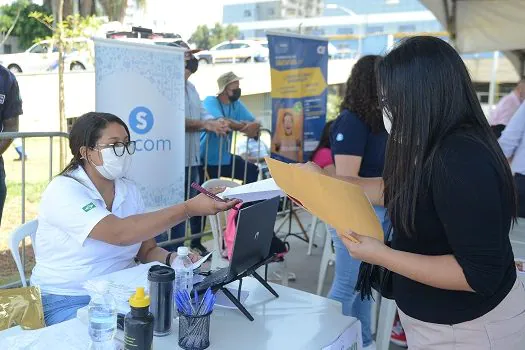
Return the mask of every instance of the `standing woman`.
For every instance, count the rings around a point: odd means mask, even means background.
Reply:
[[[383,178],[369,179],[345,178],[350,182],[363,186],[371,201],[377,204],[385,203],[394,227],[392,249],[375,239],[351,233],[360,243],[343,238],[344,243],[354,257],[373,264],[381,265],[394,272],[393,291],[410,349],[488,349],[521,350],[525,348],[525,289],[517,277],[509,234],[510,225],[517,216],[516,197],[511,171],[482,111],[467,70],[460,56],[449,44],[437,38],[423,36],[408,39],[394,49],[378,63],[378,86],[386,130],[390,132]]]
[[[194,216],[209,215],[232,208],[238,201],[223,203],[215,201],[203,195],[196,196],[182,203],[146,214],[143,200],[136,185],[125,177],[135,150],[135,142],[131,140],[128,128],[122,120],[112,114],[91,112],[79,117],[70,131],[69,144],[73,157],[70,164],[50,182],[43,194],[38,217],[38,228],[35,235],[34,245],[36,264],[31,275],[31,284],[40,286],[45,319],[47,326],[75,318],[77,310],[87,305],[90,299],[83,287],[83,282],[136,265],[135,260],[144,263],[156,261],[171,265],[176,255],[157,246],[154,237],[172,227]]]
[[[340,114],[331,128],[331,148],[335,162],[335,172],[337,176],[347,176],[367,178],[381,177],[383,172],[386,144],[388,136],[383,124],[382,115],[378,100],[376,83],[375,64],[379,56],[369,55],[361,58],[354,66],[346,84],[345,96],[340,108]],[[333,228],[331,232],[336,254],[335,277],[328,297],[342,303],[343,314],[355,317],[361,321],[362,329],[363,345],[365,349],[372,344],[371,323],[371,299],[362,300],[358,293],[354,291],[358,277],[360,261],[351,257],[343,243]],[[389,225],[384,206],[374,206],[376,214],[384,226]]]

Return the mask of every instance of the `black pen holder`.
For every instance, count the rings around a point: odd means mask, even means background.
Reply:
[[[208,348],[210,344],[209,340],[210,326],[210,317],[212,312],[202,315],[187,315],[179,312],[179,338],[178,343],[180,347],[186,350],[202,350]]]

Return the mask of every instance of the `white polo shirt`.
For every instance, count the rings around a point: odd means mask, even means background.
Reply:
[[[52,180],[43,193],[38,219],[38,227],[33,244],[36,262],[31,278],[31,284],[40,286],[43,293],[74,296],[87,294],[82,285],[87,280],[132,266],[141,244],[136,244],[129,246],[117,246],[93,239],[88,237],[95,225],[108,215],[112,214],[121,218],[144,212],[144,204],[139,191],[132,181],[118,178],[115,182],[115,196],[111,212],[107,210],[104,200],[87,175],[83,168],[79,168],[64,176],[58,176]]]

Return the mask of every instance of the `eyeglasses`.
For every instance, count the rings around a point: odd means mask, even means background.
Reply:
[[[103,149],[108,148],[112,148],[116,156],[120,157],[123,156],[125,151],[126,151],[131,155],[135,153],[136,149],[136,142],[134,141],[130,141],[128,142],[117,142],[110,144],[97,144],[97,146],[103,148]]]

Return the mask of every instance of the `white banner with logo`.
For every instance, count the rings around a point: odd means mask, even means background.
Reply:
[[[96,79],[96,111],[112,113],[123,119],[130,129],[131,137],[137,144],[137,152],[132,156],[133,161],[128,177],[136,182],[141,192],[148,211],[162,208],[184,201],[184,156],[185,152],[184,81],[183,51],[175,48],[145,44],[140,44],[114,40],[96,39],[95,43]]]

